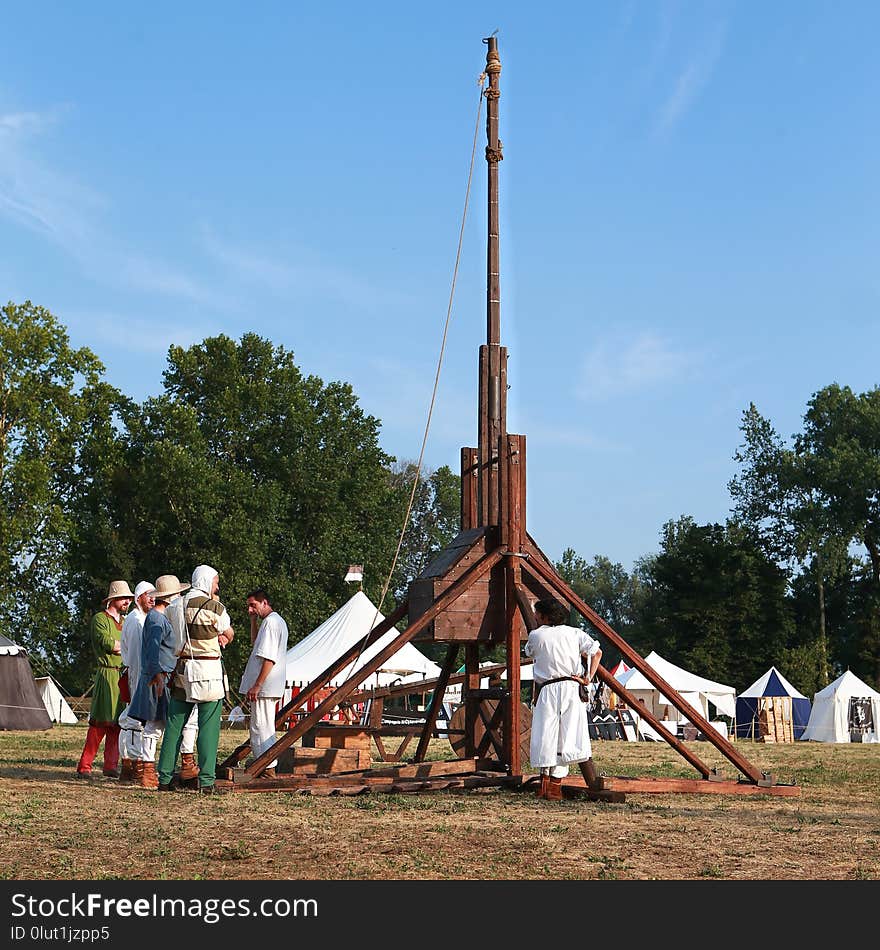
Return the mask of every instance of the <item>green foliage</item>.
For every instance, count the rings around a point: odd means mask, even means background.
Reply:
[[[563,552],[562,559],[555,566],[560,575],[578,595],[627,642],[634,647],[635,620],[644,595],[642,579],[638,574],[629,575],[621,564],[612,562],[607,557],[596,555],[591,564],[581,557],[570,547]],[[606,667],[613,666],[619,658],[616,648],[603,643],[603,663]],[[595,632],[590,622],[573,613],[573,622]]]
[[[707,678],[739,684],[749,683],[777,660],[793,634],[792,615],[786,598],[787,574],[765,554],[755,536],[737,523],[697,525],[690,519],[667,523],[663,528],[661,553],[646,567],[645,580],[649,594],[642,602],[638,619],[640,635],[659,653],[676,664],[698,669]]]
[[[453,540],[460,530],[460,476],[454,474],[448,466],[443,466],[435,471],[423,471],[413,493],[413,486],[417,471],[417,463],[404,461],[393,466],[390,476],[392,487],[398,494],[404,513],[412,497],[412,507],[392,580],[391,590],[398,602],[402,601],[412,580],[419,575],[437,554]],[[397,530],[398,538],[402,525],[402,518]]]
[[[66,562],[78,528],[71,505],[83,473],[84,458],[92,427],[110,426],[119,394],[101,381],[103,366],[91,350],[72,348],[66,330],[48,310],[26,301],[18,306],[11,301],[3,307],[0,325],[0,507],[0,629],[42,657],[55,670],[71,658],[69,600],[74,592],[67,582]]]
[[[237,634],[227,660],[235,679],[250,650],[245,601],[247,591],[260,584],[273,593],[275,607],[287,619],[292,643],[307,633],[351,594],[343,580],[346,566],[354,560],[366,564],[376,598],[392,557],[400,501],[387,476],[391,460],[378,445],[378,420],[363,413],[350,386],[303,375],[289,352],[251,333],[237,341],[218,335],[188,349],[170,347],[163,394],[132,410],[126,418],[127,440],[111,458],[95,458],[95,477],[80,497],[79,519],[92,543],[81,548],[76,570],[83,586],[93,577],[126,576],[135,581],[173,572],[186,581],[197,564],[208,563],[220,572],[221,598],[230,611]]]

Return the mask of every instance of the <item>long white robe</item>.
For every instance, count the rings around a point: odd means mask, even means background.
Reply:
[[[554,774],[564,774],[569,764],[585,761],[591,757],[591,746],[586,705],[579,698],[578,683],[572,680],[550,683],[542,687],[533,711],[530,742],[530,763],[533,768],[554,768]],[[599,643],[582,630],[564,625],[544,626],[532,631],[525,646],[525,653],[534,659],[533,675],[536,683],[560,677],[581,674],[581,655],[591,656],[599,650]]]

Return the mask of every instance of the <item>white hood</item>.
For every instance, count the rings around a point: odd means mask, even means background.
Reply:
[[[218,576],[218,571],[207,565],[199,565],[194,569],[191,579],[191,585],[193,589],[198,590],[210,596],[214,578]]]

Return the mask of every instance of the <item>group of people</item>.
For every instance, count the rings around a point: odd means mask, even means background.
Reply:
[[[226,684],[222,653],[236,636],[228,612],[219,599],[219,573],[207,564],[197,566],[187,584],[174,575],[161,575],[154,584],[142,580],[132,593],[126,580],[113,580],[99,612],[91,619],[91,641],[97,663],[87,735],[76,773],[78,777],[89,777],[102,740],[104,744],[103,774],[124,783],[162,791],[192,788],[209,795],[215,791],[217,756]],[[288,629],[264,588],[257,588],[247,595],[247,610],[250,620],[251,653],[238,687],[250,703],[250,747],[255,759],[275,743],[275,709],[284,692]],[[264,773],[273,775],[278,762],[271,762]]]
[[[142,580],[132,592],[125,580],[112,581],[101,610],[91,620],[91,639],[97,662],[88,731],[76,775],[89,777],[101,742],[105,741],[103,774],[144,788],[168,791],[191,786],[206,794],[214,793],[223,699],[227,695],[221,654],[235,636],[228,612],[219,599],[219,574],[211,566],[201,564],[193,571],[190,584],[182,584],[175,575],[163,575],[153,584]],[[530,633],[523,652],[534,660],[535,697],[530,740],[530,761],[541,773],[538,796],[552,801],[562,799],[562,782],[571,764],[577,763],[590,787],[600,781],[592,759],[587,710],[577,687],[593,680],[602,654],[599,643],[583,630],[567,625],[568,611],[560,602],[548,598],[534,603],[536,626]],[[275,712],[284,694],[288,629],[265,589],[259,587],[246,596],[252,648],[239,687],[249,703],[250,746],[255,760],[275,744]],[[129,688],[127,703],[119,688],[122,672],[127,673]],[[274,777],[278,760],[269,763],[262,773]]]

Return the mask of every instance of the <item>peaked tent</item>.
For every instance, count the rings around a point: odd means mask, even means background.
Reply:
[[[52,721],[44,705],[37,687],[26,651],[0,633],[0,730],[45,730],[52,727]]]
[[[363,640],[367,633],[385,619],[363,591],[358,591],[347,602],[303,639],[288,650],[286,665],[286,687],[304,686],[310,683],[348,650]],[[418,681],[440,676],[441,668],[418,650],[412,643],[407,643],[385,662],[382,667],[360,684],[365,688]],[[397,630],[390,630],[364,652],[355,662],[329,681],[328,686],[338,686],[345,682],[353,672],[363,666],[390,643],[397,635]]]
[[[55,682],[50,676],[35,677],[35,681],[44,705],[52,721],[64,724],[76,724],[78,719]]]
[[[775,667],[771,666],[768,671],[737,697],[736,705],[736,737],[741,738],[750,738],[759,736],[758,718],[762,699],[772,697],[791,697],[793,738],[797,740],[801,738],[809,720],[811,711],[811,701],[792,686]]]
[[[853,740],[875,742],[880,741],[880,694],[865,683],[854,674],[849,670],[813,696],[812,712],[801,739],[825,742],[847,743]]]
[[[619,660],[617,664],[609,671],[612,676],[619,679],[619,675],[627,672],[633,668],[622,660]]]
[[[736,693],[733,687],[708,680],[673,664],[652,650],[644,659],[686,702],[705,718],[709,718],[708,702],[712,703],[720,714],[734,718],[736,710]],[[681,720],[681,715],[641,672],[633,668],[615,678],[639,699],[643,700],[649,711],[660,720],[672,719]]]

